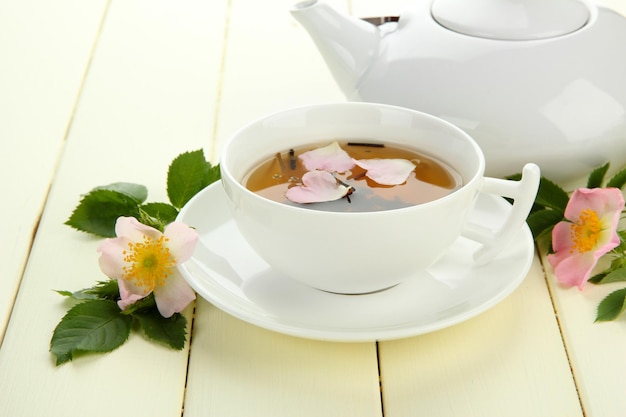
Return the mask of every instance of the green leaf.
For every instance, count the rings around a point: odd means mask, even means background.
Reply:
[[[175,158],[169,167],[167,181],[167,191],[168,197],[172,205],[177,208],[181,208],[196,194],[208,185],[220,179],[219,165],[214,166],[204,158],[204,154],[202,150],[198,150],[184,153]]]
[[[121,182],[117,182],[104,186],[96,187],[91,191],[100,190],[108,190],[113,191],[124,194],[136,201],[139,205],[147,199],[148,191],[146,187],[140,184]]]
[[[169,318],[162,317],[156,308],[152,310],[137,312],[132,315],[138,320],[146,335],[150,339],[167,345],[174,349],[180,350],[184,347],[186,339],[186,328],[187,322],[184,316],[178,313]]]
[[[613,176],[607,183],[606,187],[612,187],[621,189],[626,183],[626,168],[620,171]]]
[[[94,286],[90,288],[83,290],[86,294],[91,294],[101,299],[106,299],[115,301],[119,299],[120,295],[118,281],[115,279],[111,279],[104,281],[100,281]]]
[[[75,292],[59,290],[54,290],[60,295],[68,297],[75,300],[81,300],[79,301],[85,300],[96,299],[99,298],[95,295],[87,293],[83,290],[75,291]]]
[[[76,305],[65,315],[55,329],[50,344],[50,351],[57,357],[56,366],[72,360],[75,354],[83,352],[108,352],[114,350],[126,341],[130,332],[132,321],[131,316],[123,315],[115,302],[108,300],[89,300]]]
[[[93,287],[80,290],[74,292],[57,290],[56,292],[61,295],[69,297],[76,300],[105,299],[112,300],[114,301],[120,298],[119,293],[119,288],[117,280],[110,279],[106,281],[100,281]]]
[[[597,284],[601,283],[603,278],[609,273],[608,270],[607,270],[594,275],[588,279],[588,282],[595,284]]]
[[[610,271],[604,275],[601,279],[593,283],[603,284],[615,282],[626,281],[626,267],[623,267]]]
[[[604,166],[599,167],[592,171],[588,178],[587,184],[587,188],[596,188],[601,187],[605,176],[609,168],[610,163],[606,163]]]
[[[133,198],[124,193],[116,191],[103,189],[93,190],[88,194],[84,196],[70,217],[65,224],[78,230],[104,237],[115,237],[115,221],[121,216],[135,217],[139,217],[139,210],[137,201]]]
[[[618,317],[626,308],[626,288],[623,288],[612,293],[602,300],[598,307],[597,312],[596,321],[611,321]]]
[[[145,224],[153,227],[163,232],[164,227],[175,220],[178,215],[178,210],[173,206],[166,203],[155,202],[153,203],[148,203],[140,206],[140,221]]]
[[[619,257],[616,259],[623,259],[623,265],[626,266],[626,258],[623,256],[626,251],[626,230],[617,230],[617,233],[619,238],[619,242],[618,246],[614,248],[611,252],[615,254],[618,254]]]
[[[552,228],[563,219],[564,213],[558,210],[544,209],[530,214],[527,219],[527,222],[535,240],[546,234],[551,233]]]
[[[127,315],[133,314],[138,311],[143,311],[152,310],[156,309],[156,303],[152,292],[145,297],[138,300],[132,304],[126,307],[126,309],[122,312]]]
[[[604,280],[608,275],[615,271],[622,269],[626,269],[626,259],[621,257],[617,257],[612,260],[610,266],[601,272],[591,277],[588,281],[595,284],[599,284],[606,283]]]
[[[566,191],[553,182],[543,177],[542,176],[535,202],[544,206],[550,208],[564,212],[569,200],[569,197]]]
[[[221,173],[219,164],[215,164],[217,165],[211,165],[205,177],[205,187],[221,179]]]

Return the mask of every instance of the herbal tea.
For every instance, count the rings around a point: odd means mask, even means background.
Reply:
[[[403,208],[435,200],[451,193],[462,185],[461,176],[445,164],[416,151],[385,144],[349,142],[333,142],[278,153],[255,168],[244,178],[243,184],[250,190],[266,198],[283,203],[317,210],[347,212],[369,212]]]

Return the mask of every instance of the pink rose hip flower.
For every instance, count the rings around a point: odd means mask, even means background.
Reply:
[[[600,258],[609,251],[618,246],[620,242],[617,230],[621,212],[624,208],[624,201],[621,191],[616,188],[579,188],[572,194],[565,211],[565,218],[569,221],[562,221],[555,226],[552,232],[552,240],[555,253],[548,256],[548,260],[553,268],[557,281],[570,286],[577,286],[581,289],[590,277],[591,272]]]
[[[116,238],[107,239],[97,248],[101,254],[99,262],[102,271],[111,278],[118,280],[121,299],[118,304],[122,310],[153,292],[157,307],[161,315],[166,318],[171,317],[174,313],[182,311],[195,297],[194,292],[176,269],[177,265],[189,259],[193,254],[198,238],[197,232],[181,222],[173,222],[166,227],[163,233],[138,221],[132,217],[119,217],[116,223]]]

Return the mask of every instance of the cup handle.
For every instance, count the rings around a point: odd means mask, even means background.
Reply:
[[[483,226],[472,223],[466,223],[461,234],[470,239],[483,244],[474,254],[474,260],[479,266],[488,263],[503,249],[524,224],[536,198],[540,180],[540,170],[537,165],[530,163],[523,167],[521,181],[515,181],[485,177],[481,192],[512,198],[514,202],[510,213],[506,221],[499,230],[493,230]]]

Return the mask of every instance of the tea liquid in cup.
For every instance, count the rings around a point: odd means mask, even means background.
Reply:
[[[478,145],[464,132],[450,123],[429,115],[405,108],[371,103],[339,103],[309,106],[282,111],[251,123],[234,134],[225,145],[220,163],[223,183],[233,217],[242,235],[256,252],[273,268],[294,280],[324,291],[351,294],[367,293],[386,289],[414,276],[440,258],[462,233],[483,245],[476,254],[477,262],[489,262],[522,226],[534,200],[539,182],[539,168],[531,164],[525,167],[522,180],[518,182],[484,178],[484,157]],[[245,187],[254,169],[286,150],[312,149],[333,141],[382,144],[387,148],[412,152],[437,163],[454,179],[455,184],[442,195],[426,201],[395,208],[367,211],[335,211],[311,208],[315,204],[290,204],[263,196]],[[507,196],[515,200],[509,219],[500,230],[493,232],[468,223],[466,217],[480,191]]]
[[[442,162],[411,149],[401,148],[378,142],[354,141],[338,143],[334,141],[337,150],[356,160],[369,161],[402,160],[414,168],[400,184],[381,184],[367,175],[368,171],[357,164],[342,172],[332,171],[332,175],[338,183],[351,187],[350,193],[341,199],[304,204],[291,201],[288,197],[287,189],[296,186],[302,186],[303,177],[309,170],[301,157],[313,151],[327,147],[329,143],[322,143],[303,148],[293,149],[278,153],[252,169],[242,182],[248,189],[266,198],[286,204],[316,210],[343,212],[360,212],[388,210],[407,207],[428,202],[449,194],[461,186],[462,181],[458,173]]]

